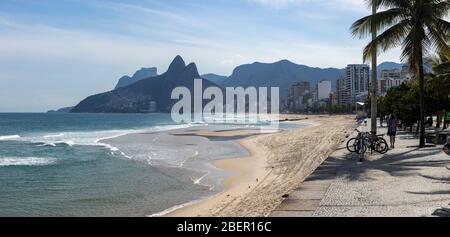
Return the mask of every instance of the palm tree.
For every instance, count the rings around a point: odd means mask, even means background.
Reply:
[[[433,72],[434,75],[438,76],[450,73],[450,51],[448,52],[439,52],[438,54],[430,56],[431,57],[427,58],[427,63],[432,66]]]
[[[450,94],[450,87],[448,87],[448,81],[450,78],[450,52],[445,52],[441,51],[436,54],[431,56],[426,59],[427,64],[432,66],[433,73],[430,76],[436,80],[437,80],[437,83],[433,89],[433,92],[439,95],[439,98],[442,98],[445,106],[445,101],[448,101]],[[438,112],[437,119],[437,128],[439,128],[441,124],[442,120],[446,114],[446,110],[442,109],[444,110]]]
[[[371,130],[375,135],[377,132],[377,117],[378,111],[377,104],[378,106],[377,99],[377,89],[378,85],[377,74],[377,54],[375,51],[372,55],[372,64],[371,85],[370,93],[371,97]],[[373,23],[371,31],[372,36],[372,40],[375,40],[377,36],[377,30],[375,25]],[[372,4],[372,15],[375,15],[378,9],[378,7],[376,4]]]
[[[423,57],[432,49],[436,49],[447,53],[450,49],[446,42],[449,37],[450,31],[450,23],[444,19],[448,15],[450,8],[450,0],[366,0],[371,4],[383,9],[377,13],[363,18],[355,22],[351,28],[353,35],[364,38],[371,34],[374,26],[380,34],[365,47],[364,52],[364,59],[366,60],[375,54],[380,51],[384,52],[392,48],[402,46],[402,52],[401,57],[402,61],[407,61],[411,68],[415,73],[415,77],[419,82],[420,129],[420,147],[425,147],[425,130],[424,115],[425,111],[424,96],[424,78]]]

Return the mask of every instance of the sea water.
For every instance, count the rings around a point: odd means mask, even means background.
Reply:
[[[221,158],[243,156],[246,151],[236,143],[225,142],[213,143],[204,138],[191,138],[190,144],[172,144],[171,140],[162,143],[156,140],[166,138],[173,130],[200,127],[204,130],[207,124],[174,124],[169,114],[62,114],[58,113],[38,114],[0,114],[0,216],[148,216],[213,194],[219,191],[220,179],[224,176],[207,161]],[[139,141],[139,134],[156,134],[153,141]],[[132,142],[124,139],[131,134],[137,134]],[[211,149],[212,145],[221,149]]]

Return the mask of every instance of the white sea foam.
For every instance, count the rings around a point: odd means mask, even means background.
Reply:
[[[129,159],[133,159],[133,157],[131,156],[126,155],[124,152],[120,152],[122,156],[128,158]]]
[[[181,209],[185,207],[194,205],[201,202],[207,198],[203,198],[203,199],[198,200],[187,203],[180,205],[175,206],[158,213],[152,214],[151,215],[147,215],[147,217],[162,217],[177,210]]]
[[[0,136],[0,141],[16,140],[21,138],[20,137],[19,135],[18,135],[9,135],[5,136]]]
[[[51,146],[52,147],[56,147],[56,144],[54,143],[50,143],[44,142],[46,143],[35,145],[39,147]]]
[[[60,134],[55,134],[42,136],[45,138],[51,138],[60,137],[64,136],[64,133],[58,133]]]
[[[202,180],[208,176],[209,174],[210,176],[210,172],[208,170],[208,172],[199,178],[197,179],[192,179],[192,181],[193,181],[195,185],[200,185]]]
[[[0,167],[9,166],[41,166],[50,165],[56,163],[56,159],[55,158],[45,157],[0,157]]]
[[[59,144],[65,144],[69,146],[75,146],[79,145],[84,146],[102,146],[108,149],[114,153],[120,150],[116,147],[112,146],[103,142],[105,140],[112,139],[123,136],[129,134],[141,133],[146,132],[151,132],[166,131],[190,127],[193,125],[168,125],[166,126],[157,126],[149,128],[141,129],[115,130],[93,131],[67,132],[60,133],[56,134],[33,134],[22,137],[18,135],[8,136],[0,136],[0,140],[16,140],[37,143],[41,143],[37,146],[55,146]]]

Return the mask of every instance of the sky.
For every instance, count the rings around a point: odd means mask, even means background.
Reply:
[[[274,62],[284,59],[300,64],[317,67],[335,67],[342,68],[351,63],[362,63],[362,50],[367,41],[353,38],[349,30],[350,24],[371,12],[362,0],[80,0],[1,0],[0,7],[0,112],[41,112],[62,107],[75,105],[89,95],[111,90],[121,76],[132,74],[142,67],[158,67],[158,73],[163,73],[176,55],[181,55],[187,63],[195,62],[201,74],[212,73],[229,76],[237,65],[257,62]],[[380,61],[399,61],[399,50],[394,49],[380,57]]]

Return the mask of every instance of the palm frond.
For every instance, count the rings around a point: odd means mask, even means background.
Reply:
[[[439,64],[434,67],[433,68],[434,71],[438,73],[436,74],[443,75],[441,74],[446,74],[450,73],[450,62],[444,62],[440,64]]]
[[[374,3],[378,8],[382,7],[389,8],[395,7],[393,8],[409,8],[411,5],[411,1],[405,0],[366,0],[366,1],[371,7]]]
[[[403,10],[398,8],[393,8],[395,9],[390,9],[385,11],[379,12],[373,15],[368,16],[360,19],[353,24],[350,29],[353,36],[358,37],[361,39],[369,36],[372,32],[372,27],[376,27],[377,31],[380,32],[384,30],[384,29],[393,25],[406,18]]]
[[[440,63],[433,66],[437,70],[448,69],[448,63],[450,60],[450,48],[448,42],[450,39],[450,23],[443,19],[450,14],[450,0],[366,0],[369,6],[375,6],[379,9],[386,9],[358,20],[351,27],[351,32],[354,37],[365,38],[371,35],[374,27],[379,35],[364,48],[364,59],[365,61],[376,53],[385,51],[398,46],[402,47],[401,60],[409,63],[413,69],[420,67],[424,56],[428,56],[430,51],[435,49],[439,51]]]
[[[433,6],[433,10],[435,14],[434,15],[440,18],[447,16],[450,10],[450,2],[449,0],[445,0],[445,1],[440,0],[439,3],[434,3]]]
[[[407,61],[412,69],[417,69],[416,64],[419,59],[418,55],[428,55],[428,49],[431,45],[430,40],[425,33],[424,29],[420,27],[415,27],[411,26],[409,33],[406,36],[402,44],[402,53],[400,57],[402,61]],[[418,50],[423,51],[419,52]]]
[[[410,28],[408,19],[403,21],[393,26],[378,36],[371,42],[365,47],[363,57],[364,61],[367,61],[371,57],[372,57],[374,52],[380,53],[399,46],[403,41],[404,37],[408,34]]]
[[[432,47],[435,48],[439,52],[447,53],[450,52],[450,48],[447,43],[447,40],[443,37],[448,37],[445,33],[445,32],[440,31],[440,29],[434,25],[427,25],[428,31],[429,31],[428,35],[432,43]]]

